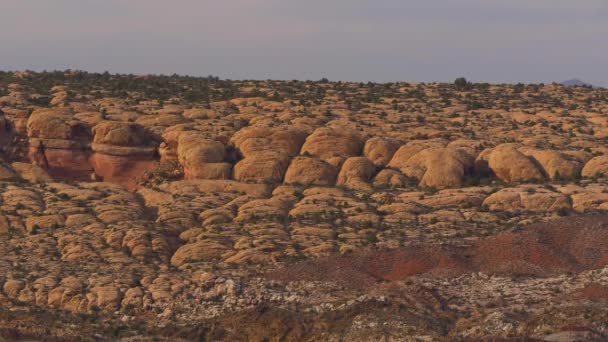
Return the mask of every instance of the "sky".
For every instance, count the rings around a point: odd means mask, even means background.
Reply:
[[[460,76],[476,82],[504,83],[565,81],[574,77],[599,86],[608,86],[608,0],[0,0],[0,70],[52,70],[75,69],[99,72],[146,74],[183,74],[199,76],[215,75],[225,79],[290,79],[315,80],[325,77],[331,80],[384,82],[391,81],[425,82],[451,81]]]

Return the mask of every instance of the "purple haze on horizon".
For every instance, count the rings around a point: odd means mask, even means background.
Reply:
[[[479,82],[552,82],[576,78],[595,85],[608,87],[608,0],[336,0],[226,0],[220,1],[198,0],[3,0],[0,18],[0,70],[33,70],[76,69],[140,74],[151,73],[202,75],[210,74],[233,79],[320,79],[364,81],[451,81],[460,75]]]

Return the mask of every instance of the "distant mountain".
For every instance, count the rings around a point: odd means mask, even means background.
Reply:
[[[563,82],[561,82],[561,85],[566,86],[592,86],[592,85],[582,81],[578,79],[571,79]]]

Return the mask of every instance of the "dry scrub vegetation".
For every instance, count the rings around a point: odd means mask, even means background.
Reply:
[[[110,75],[70,71],[62,72],[0,72],[0,336],[7,339],[96,340],[198,339],[207,340],[427,340],[542,339],[555,341],[607,339],[608,257],[608,183],[608,90],[598,88],[535,84],[472,84],[461,78],[452,84],[358,83],[319,81],[234,81],[208,77]]]

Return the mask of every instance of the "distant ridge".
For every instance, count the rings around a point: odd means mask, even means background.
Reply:
[[[589,84],[578,79],[569,79],[571,80],[564,81],[560,83],[561,85],[566,86],[589,86],[593,87],[593,85]]]

